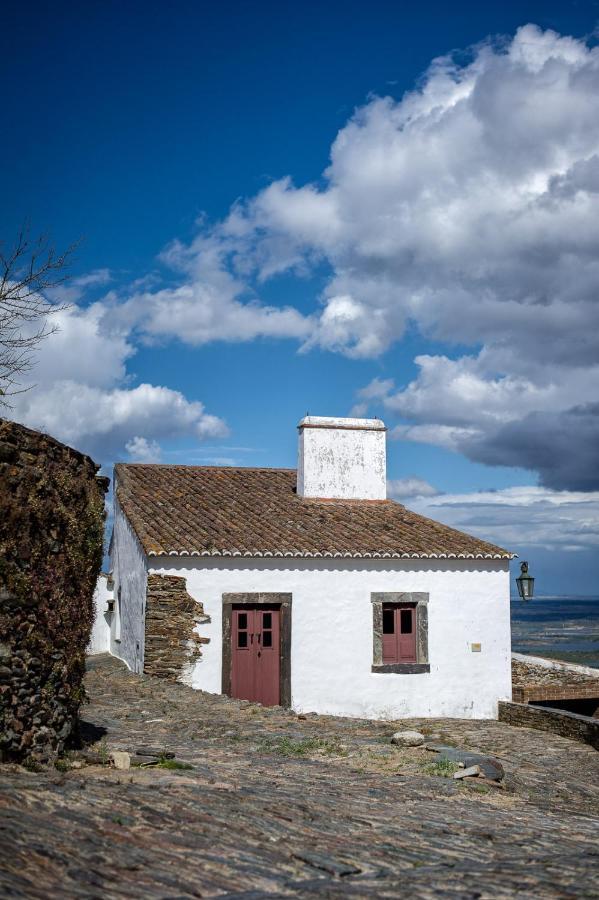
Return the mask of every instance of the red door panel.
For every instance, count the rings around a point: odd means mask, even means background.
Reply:
[[[279,610],[255,610],[256,634],[256,700],[264,705],[272,706],[280,704],[280,685],[279,676],[280,654],[279,627]]]
[[[232,629],[232,696],[240,699],[253,700],[254,686],[253,636],[254,628],[253,610],[233,610]]]
[[[280,610],[276,608],[246,608],[240,609],[233,609],[231,643],[231,695],[239,699],[245,699],[267,705],[279,705],[280,698]]]

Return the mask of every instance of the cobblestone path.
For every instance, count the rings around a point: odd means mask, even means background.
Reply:
[[[86,683],[91,702],[84,709],[84,719],[107,732],[99,746],[133,751],[142,746],[162,747],[194,767],[188,770],[136,769],[121,771],[94,765],[61,773],[55,769],[35,773],[0,765],[0,897],[80,898],[299,897],[386,897],[541,898],[599,897],[599,754],[586,745],[501,723],[444,720],[385,723],[296,714],[216,697],[147,677],[133,676],[108,656],[92,659]],[[502,787],[472,779],[465,784],[429,771],[435,755],[421,748],[397,749],[388,740],[399,724],[420,728],[462,748],[496,755],[508,773]]]

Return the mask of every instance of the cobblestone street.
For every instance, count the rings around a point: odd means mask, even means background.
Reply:
[[[132,752],[148,746],[170,751],[193,769],[139,768],[121,771],[100,765],[34,772],[6,765],[0,767],[0,895],[10,897],[151,898],[296,896],[301,897],[599,897],[599,754],[588,746],[547,734],[493,722],[440,720],[374,722],[295,714],[195,692],[185,686],[133,675],[109,656],[91,659],[86,683],[90,702],[82,711],[100,756],[118,748]],[[507,775],[500,785],[480,779],[456,781],[435,771],[435,754],[420,747],[400,749],[390,744],[390,736],[401,726],[420,729],[433,741],[492,755],[501,762]]]

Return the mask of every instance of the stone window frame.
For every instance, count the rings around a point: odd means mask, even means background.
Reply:
[[[291,633],[292,611],[292,594],[276,592],[245,592],[243,593],[222,593],[222,693],[229,696],[231,691],[231,643],[233,607],[239,605],[250,605],[259,606],[263,605],[278,606],[280,610],[280,706],[291,708]]]
[[[371,669],[373,673],[417,674],[430,672],[430,666],[428,654],[428,614],[429,592],[372,592],[371,597],[373,612],[373,663]],[[406,605],[415,606],[416,614],[416,663],[403,663],[383,664],[383,604],[392,604],[397,606]]]

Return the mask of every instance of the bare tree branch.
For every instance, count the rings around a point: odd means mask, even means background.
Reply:
[[[73,244],[63,253],[57,253],[45,234],[31,240],[28,226],[23,226],[13,246],[5,252],[4,245],[0,243],[0,406],[11,406],[8,398],[30,388],[22,386],[22,380],[34,366],[34,352],[40,343],[58,329],[48,321],[55,313],[66,308],[67,304],[52,303],[48,298],[46,292],[64,283],[68,277],[67,269],[77,245]]]

